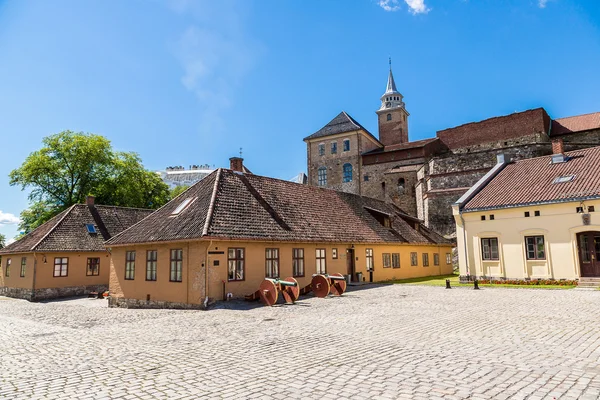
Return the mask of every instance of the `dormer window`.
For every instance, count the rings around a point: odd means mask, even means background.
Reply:
[[[184,200],[183,200],[171,214],[171,216],[175,216],[179,214],[195,200],[195,198],[188,198]]]

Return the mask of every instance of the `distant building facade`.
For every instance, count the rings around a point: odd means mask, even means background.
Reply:
[[[204,178],[214,171],[208,164],[204,165],[191,165],[188,170],[181,166],[170,166],[162,170],[156,172],[167,185],[172,189],[178,186],[191,186]]]
[[[562,138],[568,151],[600,145],[600,112],[553,120],[543,108],[539,108],[438,131],[435,138],[409,142],[408,127],[409,115],[390,68],[386,90],[380,99],[381,105],[377,112],[379,133],[378,138],[343,111],[322,128],[304,139],[307,146],[307,168],[309,184],[348,192],[391,202],[406,212],[424,221],[425,225],[444,235],[452,237],[456,234],[451,207],[462,195],[496,164],[496,154],[503,153],[509,159],[518,160],[551,154],[551,139]]]

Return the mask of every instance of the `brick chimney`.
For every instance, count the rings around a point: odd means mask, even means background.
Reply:
[[[231,157],[230,160],[230,169],[234,171],[243,172],[244,172],[243,163],[243,158],[239,157]]]
[[[553,154],[564,154],[564,145],[563,140],[559,138],[560,139],[554,139],[552,142],[552,150]]]
[[[95,201],[95,197],[90,195],[89,194],[86,198],[86,204],[89,205],[94,205]]]
[[[552,164],[562,163],[567,161],[567,158],[564,153],[564,145],[563,140],[559,138],[560,139],[554,139],[552,142],[552,152],[553,152],[551,160]]]

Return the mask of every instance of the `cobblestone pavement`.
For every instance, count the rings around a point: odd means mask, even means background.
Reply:
[[[451,289],[397,285],[376,287],[348,292],[341,298],[304,298],[294,306],[260,307],[241,302],[226,303],[207,311],[145,310],[107,309],[104,300],[85,299],[40,303],[0,298],[0,399],[198,399],[202,398],[351,399],[483,399],[600,398],[600,291],[509,289]]]

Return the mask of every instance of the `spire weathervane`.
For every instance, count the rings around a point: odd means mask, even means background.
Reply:
[[[242,155],[242,147],[240,147],[240,152],[239,150],[240,157],[241,159]]]
[[[391,68],[392,62],[391,61],[391,57],[389,57],[389,67],[391,72]]]

